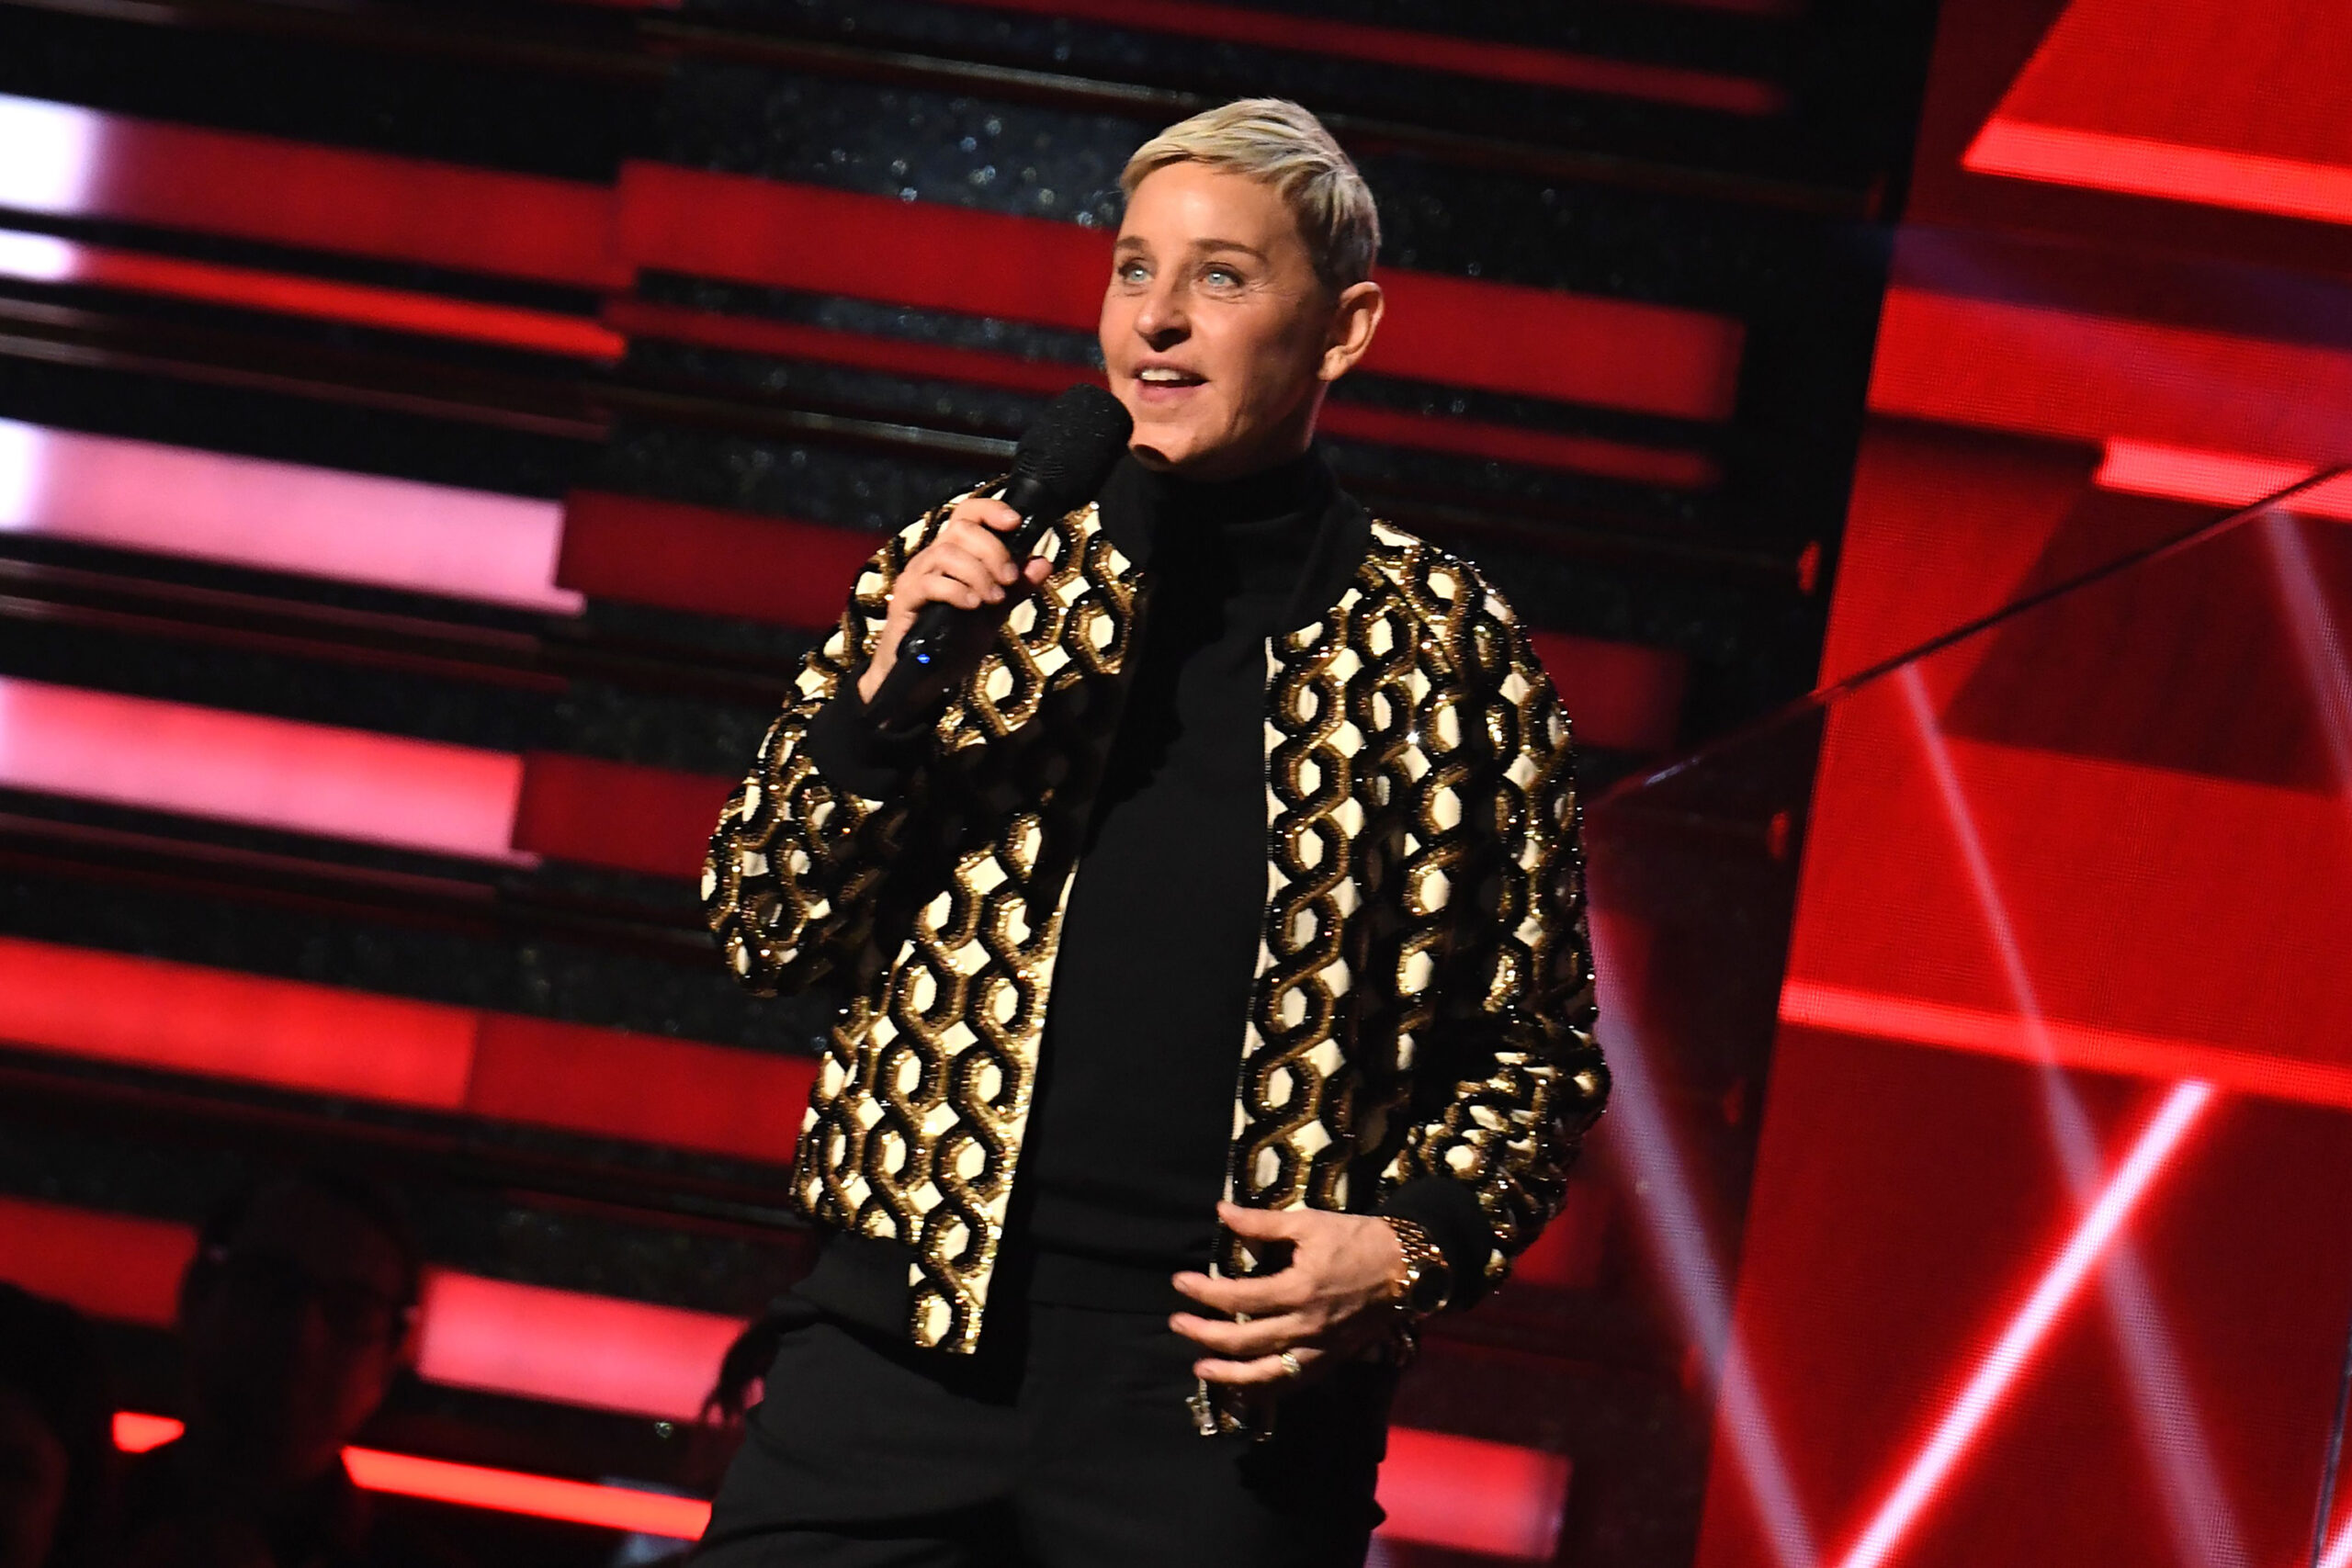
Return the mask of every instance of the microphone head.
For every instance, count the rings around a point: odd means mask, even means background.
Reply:
[[[1054,398],[1019,442],[1007,488],[1035,499],[1019,509],[1030,515],[1057,515],[1076,509],[1094,498],[1131,441],[1133,421],[1125,407],[1107,390],[1091,384],[1079,384]]]

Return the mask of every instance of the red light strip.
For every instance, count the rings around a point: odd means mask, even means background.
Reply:
[[[2274,459],[2325,463],[2344,457],[2343,431],[2352,421],[2352,351],[1956,295],[1898,283],[1884,297],[1868,404],[1876,412],[2098,443],[2120,436],[2153,444],[2257,453]]]
[[[786,322],[753,320],[623,299],[608,302],[603,318],[609,326],[629,334],[754,353],[1051,395],[1078,380],[1102,381],[1091,368],[974,350],[938,346]],[[1320,414],[1320,428],[1341,438],[1582,472],[1626,482],[1681,489],[1706,489],[1721,481],[1720,467],[1704,453],[1398,411],[1330,400]]]
[[[627,1032],[458,1008],[130,955],[0,937],[0,1041],[20,1048],[180,1073],[779,1163],[789,1158],[816,1066],[811,1060]]]
[[[1786,106],[1786,94],[1769,83],[1712,73],[1317,17],[1294,17],[1195,0],[949,0],[954,4],[1092,21],[1114,26],[1521,84],[1555,90],[1611,96],[1752,117],[1774,114]]]
[[[513,754],[0,676],[0,783],[10,787],[457,856],[507,862],[523,778],[523,761]]]
[[[622,251],[633,264],[704,276],[1092,331],[1108,270],[1110,235],[1075,224],[829,190],[811,186],[633,162],[621,175]],[[1745,330],[1737,320],[1697,310],[1396,268],[1379,274],[1391,305],[1367,367],[1398,377],[1716,422],[1733,412]]]
[[[1909,1044],[1957,1050],[2033,1064],[2171,1081],[2191,1078],[2211,1082],[2233,1093],[2352,1111],[2352,1067],[2239,1050],[2197,1041],[2000,1012],[1792,977],[1783,983],[1778,1016],[1785,1023]]]
[[[2089,1205],[2057,1255],[1905,1470],[1838,1563],[1838,1568],[1875,1568],[1886,1562],[1948,1483],[1956,1467],[2014,1390],[2016,1383],[2126,1222],[2132,1217],[2160,1175],[2170,1167],[2184,1139],[2203,1119],[2216,1097],[2212,1085],[2193,1080],[2172,1088],[2097,1200]]]
[[[1376,1532],[1385,1538],[1517,1561],[1549,1562],[1556,1545],[1571,1475],[1571,1461],[1565,1456],[1466,1437],[1392,1427],[1376,1496],[1387,1517]]]
[[[1984,124],[1961,161],[1971,172],[2333,223],[2352,223],[2352,168],[1997,117]]]
[[[550,502],[0,421],[0,530],[560,614],[578,614],[583,600],[554,581],[562,538],[562,509]]]
[[[354,1447],[345,1448],[342,1458],[353,1483],[363,1490],[689,1541],[699,1538],[709,1520],[710,1504],[695,1499]],[[113,1418],[116,1447],[126,1453],[143,1453],[178,1438],[184,1425],[172,1418],[122,1411]]]
[[[80,244],[51,236],[0,231],[0,275],[34,281],[90,286],[347,323],[390,331],[457,339],[541,353],[612,362],[625,352],[626,340],[591,321],[560,314]]]
[[[2100,489],[2232,508],[2248,507],[2321,471],[2315,467],[2234,454],[2110,438],[2094,481]],[[2283,508],[2299,515],[2352,522],[2352,475],[2314,487],[2293,497]]]
[[[107,114],[61,103],[0,95],[0,207],[63,217],[106,218],[294,246],[598,288],[626,288],[632,276],[612,253],[612,189],[590,183],[514,174]]]

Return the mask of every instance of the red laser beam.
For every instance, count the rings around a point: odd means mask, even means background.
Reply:
[[[1877,1568],[1890,1558],[1942,1492],[1987,1425],[2007,1403],[2018,1381],[2094,1269],[2177,1156],[2185,1138],[2202,1122],[2216,1098],[2212,1084],[2194,1080],[2175,1085],[2134,1140],[2128,1154],[2095,1200],[2087,1206],[2060,1250],[1905,1470],[1838,1562],[1838,1568]]]

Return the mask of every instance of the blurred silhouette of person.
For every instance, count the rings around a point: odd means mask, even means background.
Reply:
[[[177,1321],[185,1355],[185,1434],[133,1464],[124,1488],[128,1568],[370,1568],[449,1562],[449,1551],[356,1490],[341,1452],[379,1406],[410,1356],[422,1255],[398,1202],[375,1184],[343,1171],[318,1169],[262,1179],[235,1192],[208,1218],[180,1289]]]
[[[103,1560],[112,1499],[111,1402],[89,1328],[69,1307],[0,1284],[0,1568],[85,1568]]]

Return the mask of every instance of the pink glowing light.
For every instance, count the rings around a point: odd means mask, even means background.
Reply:
[[[1385,1538],[1520,1561],[1549,1562],[1556,1545],[1572,1470],[1566,1456],[1476,1438],[1408,1428],[1391,1431],[1387,1457],[1381,1469],[1377,1500],[1388,1517],[1377,1532]]]
[[[689,1422],[697,1417],[725,1351],[744,1325],[724,1315],[438,1271],[427,1282],[418,1350],[417,1372],[431,1382]]]
[[[1886,1562],[1934,1500],[2010,1393],[2086,1280],[2214,1101],[2215,1091],[2211,1084],[2193,1080],[2173,1088],[2018,1310],[1838,1564],[1838,1568],[1874,1568]]]
[[[563,614],[578,613],[583,596],[554,585],[562,526],[560,503],[0,421],[0,530]]]
[[[88,110],[40,100],[0,95],[0,206],[31,212],[69,213],[79,211],[86,200],[104,152],[105,117]]]
[[[511,754],[0,676],[0,785],[143,808],[478,859],[514,861],[510,844],[523,780],[523,760]]]

